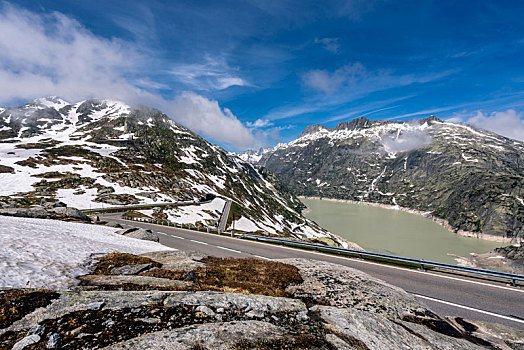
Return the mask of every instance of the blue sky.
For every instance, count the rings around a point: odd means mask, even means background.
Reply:
[[[36,97],[58,95],[72,101],[93,97],[111,98],[152,105],[209,139],[232,151],[271,145],[293,139],[309,124],[319,123],[329,126],[358,117],[405,120],[434,114],[443,119],[467,122],[520,140],[524,140],[524,20],[524,1],[382,1],[366,0],[328,1],[98,1],[44,1],[32,0],[0,3],[0,97],[1,105],[19,104]]]

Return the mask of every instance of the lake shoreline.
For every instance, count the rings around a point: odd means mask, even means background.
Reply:
[[[511,243],[511,238],[509,238],[493,235],[475,232],[454,229],[447,220],[436,217],[431,214],[431,212],[426,212],[404,207],[371,202],[349,200],[332,198],[308,196],[296,196],[300,199],[306,199],[323,200],[335,202],[356,204],[382,208],[387,209],[398,210],[422,216],[437,223],[449,231],[464,237],[468,237],[480,239],[493,242],[507,243]],[[303,215],[307,213],[309,209],[306,208],[303,212]]]

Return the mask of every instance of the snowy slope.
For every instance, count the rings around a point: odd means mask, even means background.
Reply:
[[[117,229],[101,226],[50,220],[8,217],[0,216],[0,277],[0,287],[23,287],[61,289],[65,289],[75,283],[74,277],[88,272],[86,264],[90,261],[89,257],[93,254],[104,254],[116,251],[120,252],[137,254],[154,251],[172,250],[158,243],[126,237],[115,233]]]
[[[197,201],[209,195],[232,199],[239,207],[240,215],[251,222],[249,232],[261,231],[288,236],[303,237],[313,232],[321,236],[330,235],[316,224],[305,219],[299,213],[300,202],[289,193],[283,192],[250,164],[212,144],[172,120],[157,110],[141,106],[133,107],[118,101],[106,100],[87,100],[71,104],[56,97],[38,99],[23,106],[0,109],[0,205],[25,205],[57,200],[78,208],[85,209],[132,204],[148,204],[183,201]],[[208,208],[204,205],[197,208],[182,208],[163,213],[176,222],[191,223],[217,220],[219,207]]]

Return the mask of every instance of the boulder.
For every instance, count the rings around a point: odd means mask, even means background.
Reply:
[[[121,235],[125,235],[132,232],[137,231],[139,228],[134,227],[134,228],[123,229],[118,231],[116,231],[116,233]]]
[[[34,208],[8,208],[0,209],[0,215],[14,216],[18,217],[39,218],[50,218],[50,214],[44,208],[40,207],[36,207]]]
[[[105,222],[105,226],[117,228],[124,228],[121,225],[115,222],[111,221],[110,221],[106,223]]]
[[[143,240],[147,240],[157,242],[159,242],[159,238],[157,234],[148,229],[144,229],[140,228],[139,229],[123,234],[124,236]]]
[[[91,222],[91,220],[89,217],[79,210],[75,208],[69,207],[57,207],[55,208],[49,209],[49,212],[54,213],[68,217],[78,219],[84,221]]]
[[[112,187],[101,187],[103,188],[98,189],[97,193],[100,195],[105,194],[107,194],[115,192],[114,188]]]

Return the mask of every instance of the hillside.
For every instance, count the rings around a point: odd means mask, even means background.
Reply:
[[[259,152],[260,159],[256,164],[266,167],[277,174],[281,181],[289,185],[294,194],[379,203],[409,208],[429,213],[448,222],[455,231],[461,230],[480,235],[492,235],[495,239],[520,241],[524,235],[524,143],[466,125],[457,123],[445,122],[433,117],[406,122],[388,121],[373,121],[361,118],[339,124],[334,128],[328,128],[320,125],[310,126],[294,141]]]
[[[198,201],[203,198],[216,199],[203,206],[184,206],[153,213],[199,225],[209,225],[218,220],[226,198],[235,201],[235,229],[248,232],[263,232],[300,238],[329,237],[331,242],[339,240],[296,212],[302,206],[298,200],[285,191],[273,175],[266,171],[262,173],[246,163],[173,121],[157,110],[142,106],[133,107],[117,101],[105,100],[87,100],[73,104],[54,97],[39,99],[20,107],[0,108],[0,207],[40,205],[60,200],[70,206],[83,209],[132,204],[147,204],[180,201]]]

